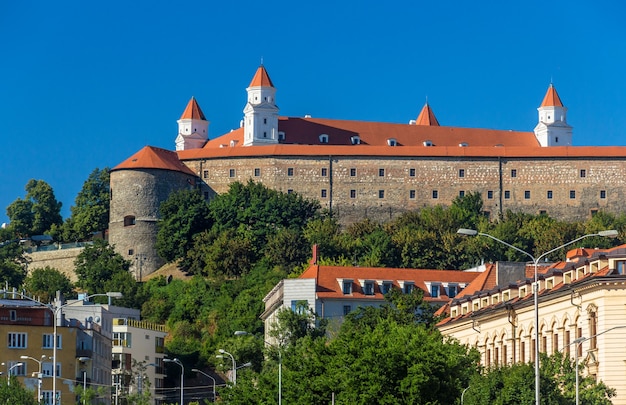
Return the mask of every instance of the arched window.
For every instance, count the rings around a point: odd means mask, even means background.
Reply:
[[[135,225],[136,222],[135,217],[136,216],[129,215],[124,217],[124,227]]]

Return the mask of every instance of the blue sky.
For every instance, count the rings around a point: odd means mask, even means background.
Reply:
[[[234,1],[59,1],[4,1],[0,7],[0,44],[3,56],[0,68],[0,222],[7,222],[6,207],[17,198],[25,196],[24,186],[32,178],[48,181],[62,205],[64,218],[90,172],[96,168],[113,167],[147,144],[174,150],[178,119],[191,96],[196,97],[210,122],[209,136],[213,138],[239,126],[246,97],[245,89],[262,59],[274,83],[281,115],[406,123],[416,118],[427,97],[441,125],[533,131],[539,105],[551,80],[568,109],[568,122],[573,126],[575,145],[626,145],[626,23],[626,5],[618,1],[525,1],[521,2],[411,1]]]

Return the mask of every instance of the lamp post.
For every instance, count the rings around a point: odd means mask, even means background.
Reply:
[[[12,370],[17,367],[23,366],[25,364],[22,362],[18,362],[9,367],[8,366],[7,377],[7,385],[10,385],[11,375]]]
[[[282,405],[282,356],[281,352],[280,347],[267,341],[263,339],[264,343],[268,345],[277,349],[279,358],[278,379],[278,405]],[[235,336],[241,336],[252,335],[245,331],[235,331]]]
[[[182,361],[177,358],[172,359],[164,358],[163,361],[165,362],[169,362],[178,364],[181,368],[181,374],[180,383],[181,387],[180,398],[180,405],[184,405],[184,367]]]
[[[224,354],[229,355],[233,363],[232,372],[232,379],[233,385],[237,386],[236,385],[237,375],[237,369],[236,362],[233,355],[231,353],[227,352],[223,349],[219,349],[220,354]]]
[[[541,259],[554,252],[588,237],[598,236],[607,237],[614,237],[618,235],[617,230],[604,230],[597,233],[584,235],[571,241],[561,245],[542,254],[537,257],[492,235],[474,230],[461,228],[456,233],[469,236],[484,236],[496,241],[525,255],[531,259],[534,265],[534,281],[533,285],[535,326],[535,401],[536,405],[540,405],[540,386],[539,341],[539,321],[538,298],[539,293],[538,276],[538,264]]]
[[[576,374],[575,385],[575,391],[576,405],[579,405],[579,383],[578,360],[579,360],[578,351],[579,345],[588,340],[616,329],[626,328],[626,325],[612,327],[604,331],[588,337],[579,337],[572,342],[567,346],[575,345],[575,370]]]
[[[30,356],[23,355],[19,358],[24,360],[28,359],[34,361],[38,363],[38,375],[37,373],[38,381],[38,403],[41,403],[41,394],[42,378],[42,360],[44,359],[46,358],[46,355],[42,355],[40,360]]]
[[[193,367],[192,371],[203,375],[211,379],[213,383],[212,398],[212,402],[215,402],[215,396],[216,382],[215,378],[204,372],[198,369],[194,368]]]
[[[52,379],[53,389],[52,393],[53,397],[53,405],[57,405],[56,380],[57,354],[57,319],[58,315],[64,307],[89,300],[91,297],[105,296],[109,297],[109,304],[112,298],[122,298],[123,296],[121,292],[113,292],[99,293],[88,295],[81,300],[73,301],[69,303],[61,305],[45,304],[24,294],[15,292],[8,292],[17,295],[22,298],[41,305],[49,309],[53,314],[53,354]],[[8,293],[6,290],[0,290],[0,294]]]

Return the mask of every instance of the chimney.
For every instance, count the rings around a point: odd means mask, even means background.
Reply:
[[[318,245],[316,244],[314,244],[312,248],[312,258],[310,262],[311,265],[316,265],[318,262]]]

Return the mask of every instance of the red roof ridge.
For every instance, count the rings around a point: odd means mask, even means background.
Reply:
[[[192,96],[180,118],[181,119],[192,119],[207,120],[199,105],[196,99]]]
[[[261,64],[257,70],[249,86],[250,87],[274,87],[274,86],[264,66]]]
[[[557,92],[555,88],[552,83],[551,83],[542,102],[540,107],[546,107],[550,106],[557,107],[563,107],[563,105]]]
[[[440,125],[431,108],[427,102],[426,102],[416,120],[416,125],[435,126],[440,126]]]

